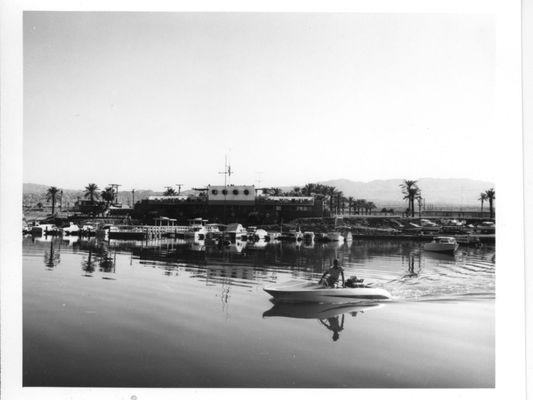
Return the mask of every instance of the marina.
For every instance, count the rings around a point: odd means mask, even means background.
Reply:
[[[521,100],[515,83],[520,60],[510,56],[516,42],[502,34],[517,8],[483,7],[468,13],[437,8],[432,12],[357,11],[359,5],[336,5],[328,12],[301,12],[282,6],[271,11],[227,12],[211,7],[195,11],[126,12],[22,10],[15,25],[23,28],[14,43],[22,42],[15,87],[23,87],[22,124],[17,123],[18,113],[5,113],[16,129],[6,129],[10,170],[3,175],[5,262],[8,283],[4,283],[2,305],[7,304],[6,340],[22,334],[22,349],[10,346],[2,370],[2,394],[40,395],[40,388],[88,397],[100,391],[131,400],[168,388],[191,388],[193,397],[213,396],[199,389],[219,388],[324,389],[494,389],[487,391],[457,391],[456,397],[500,396],[521,385],[521,375],[512,370],[523,363],[520,313],[523,299],[523,225],[521,151],[521,122],[509,99]],[[411,391],[392,391],[387,397],[412,397]],[[22,273],[22,305],[16,278]]]

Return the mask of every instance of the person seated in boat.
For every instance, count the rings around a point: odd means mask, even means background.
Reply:
[[[339,266],[338,258],[333,261],[333,266],[328,269],[322,276],[319,281],[319,284],[321,284],[325,287],[331,287],[329,288],[335,287],[339,280],[339,277],[342,277],[342,287],[345,287],[345,281],[344,272],[343,268]]]

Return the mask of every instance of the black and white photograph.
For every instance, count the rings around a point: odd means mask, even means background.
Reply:
[[[507,53],[501,15],[481,9],[479,12],[24,10],[20,13],[21,134],[16,224],[9,233],[9,243],[20,249],[20,386],[23,391],[34,389],[128,388],[125,397],[144,398],[132,389],[486,389],[486,399],[523,378],[526,364],[515,364],[517,374],[505,382],[498,361],[507,368],[520,350],[520,311],[523,319],[523,265],[519,86],[511,75],[502,74]],[[518,104],[508,113],[501,104]],[[516,398],[522,398],[522,389],[515,383]]]

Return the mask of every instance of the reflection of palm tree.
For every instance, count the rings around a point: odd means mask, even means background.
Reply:
[[[415,261],[415,257],[413,253],[411,253],[407,256],[409,257],[408,262],[408,273],[402,278],[407,278],[418,277],[418,272],[416,272],[414,271]],[[419,262],[420,264],[420,259],[419,258]],[[420,265],[419,266],[419,271],[420,269]]]
[[[88,258],[86,260],[82,260],[82,270],[85,271],[85,276],[93,276],[91,275],[95,270],[95,263],[93,259],[92,261],[92,250],[93,249],[89,248]]]
[[[332,331],[333,333],[332,340],[336,342],[339,338],[339,332],[343,330],[344,322],[344,314],[342,314],[341,317],[340,324],[339,321],[339,317],[338,315],[334,317],[330,318],[327,319],[328,323],[328,324],[323,321],[325,320],[319,319],[320,323],[324,325],[327,329]]]
[[[46,267],[50,269],[52,269],[56,267],[60,262],[60,253],[58,252],[56,253],[54,248],[53,245],[53,241],[51,241],[50,244],[50,250],[47,252],[45,252],[45,258],[44,262]]]

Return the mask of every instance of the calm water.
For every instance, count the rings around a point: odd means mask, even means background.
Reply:
[[[228,248],[176,240],[145,242],[52,239],[25,237],[23,241],[23,303],[24,337],[23,374],[25,386],[248,387],[493,387],[495,374],[494,343],[495,248],[461,248],[454,257],[423,252],[419,243],[402,241],[355,241],[350,245],[316,245],[312,247],[276,244],[255,247],[238,242]],[[339,257],[348,277],[353,274],[384,287],[394,295],[394,301],[383,304],[351,305],[274,305],[262,289],[264,285],[293,279],[316,280],[335,257]]]

